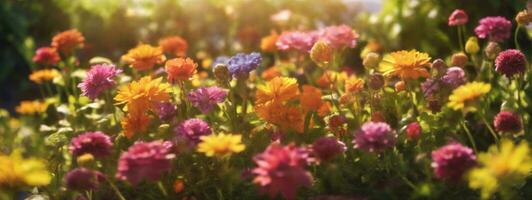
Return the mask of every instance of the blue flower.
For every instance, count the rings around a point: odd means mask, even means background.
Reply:
[[[239,53],[232,57],[231,57],[227,63],[229,71],[232,76],[236,78],[243,78],[248,76],[249,72],[250,72],[255,69],[260,65],[262,61],[262,57],[259,53],[253,52],[254,53],[247,54]]]

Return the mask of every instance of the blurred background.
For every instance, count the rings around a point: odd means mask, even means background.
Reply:
[[[526,7],[526,0],[329,0],[325,1],[309,0],[112,0],[1,0],[0,6],[0,107],[12,111],[20,100],[35,98],[38,94],[35,86],[29,82],[28,75],[34,65],[31,60],[36,48],[49,45],[54,34],[74,27],[84,34],[86,47],[79,53],[81,65],[87,67],[89,59],[96,56],[102,56],[118,62],[121,55],[140,42],[155,45],[161,37],[177,35],[186,39],[189,44],[188,56],[194,58],[207,55],[213,57],[221,55],[230,55],[242,51],[248,52],[260,50],[260,39],[274,30],[309,30],[331,25],[346,24],[351,26],[362,36],[359,45],[350,55],[356,57],[367,41],[377,42],[385,51],[414,48],[428,53],[434,58],[447,56],[457,49],[456,43],[457,39],[456,29],[447,26],[447,17],[455,8],[464,9],[469,15],[470,20],[467,26],[468,35],[473,35],[473,30],[480,18],[487,16],[501,15],[513,20],[515,14]],[[522,48],[528,50],[531,46],[525,31],[519,33],[519,38]],[[359,59],[351,59],[349,66],[356,68],[361,66]],[[508,42],[506,46],[511,47],[512,43]]]

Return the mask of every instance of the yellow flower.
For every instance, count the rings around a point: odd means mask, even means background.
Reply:
[[[23,159],[20,150],[15,150],[9,155],[0,155],[0,187],[10,187],[33,186],[43,186],[49,184],[51,179],[51,175],[46,168],[45,161],[43,160],[32,158],[27,159]]]
[[[215,156],[224,157],[229,156],[233,153],[237,153],[241,152],[245,149],[245,145],[241,143],[242,137],[241,135],[237,135],[225,134],[222,133],[217,135],[210,135],[201,137],[201,141],[198,145],[197,151],[203,153],[209,157]]]
[[[472,82],[461,86],[455,89],[449,97],[449,101],[448,106],[455,110],[465,109],[465,111],[476,111],[474,104],[478,99],[491,90],[491,85],[485,83],[479,82]]]
[[[478,156],[478,160],[481,164],[481,166],[471,170],[468,176],[469,182],[469,186],[474,189],[481,189],[481,198],[487,199],[494,193],[498,191],[504,191],[515,185],[517,185],[525,179],[532,171],[532,158],[530,155],[530,150],[527,142],[523,141],[519,145],[515,145],[511,140],[502,140],[500,150],[494,145],[489,148],[488,152],[482,153]]]
[[[478,44],[478,39],[475,37],[470,37],[467,41],[465,45],[465,51],[470,54],[476,54],[480,49],[480,48]]]
[[[135,113],[140,112],[141,113],[150,109],[153,111],[156,104],[161,102],[168,101],[170,98],[169,91],[170,93],[170,84],[166,83],[161,83],[162,78],[153,79],[149,76],[145,76],[138,81],[134,81],[127,85],[119,88],[118,93],[114,98],[118,105],[122,104],[126,104],[125,110],[129,111],[130,113],[135,112]]]
[[[355,76],[350,76],[349,78],[345,80],[345,92],[348,93],[356,93],[363,89],[365,83],[363,79],[360,79]]]
[[[131,67],[135,69],[140,71],[147,70],[153,68],[157,64],[162,64],[166,59],[161,48],[145,44],[140,44],[134,48],[129,50],[127,54],[122,56],[122,60],[131,65]]]
[[[429,73],[426,68],[431,66],[430,62],[430,58],[428,54],[419,52],[415,50],[407,51],[403,50],[401,51],[397,51],[385,56],[380,66],[380,70],[385,77],[397,76],[403,80],[407,80],[416,79],[420,77],[428,77]]]
[[[16,112],[20,114],[26,114],[30,115],[32,114],[41,113],[45,112],[48,106],[48,104],[44,102],[36,101],[22,101],[19,106],[16,107]]]
[[[269,81],[268,81],[266,85],[261,85],[257,87],[256,98],[256,105],[268,103],[272,103],[274,101],[279,102],[283,102],[297,98],[299,94],[299,90],[297,80],[293,78],[283,77],[276,77]]]
[[[59,71],[58,71],[55,69],[44,69],[42,70],[37,70],[30,74],[29,79],[34,82],[38,84],[41,84],[47,81],[50,81],[57,77],[61,76],[60,75]]]

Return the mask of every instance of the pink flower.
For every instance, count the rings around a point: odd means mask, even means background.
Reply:
[[[170,152],[173,146],[171,142],[158,140],[159,141],[147,142],[137,142],[129,148],[127,152],[122,153],[119,160],[116,178],[127,181],[133,185],[135,185],[145,179],[152,181],[155,181],[159,179],[163,173],[169,171],[171,167],[171,160],[176,156]]]
[[[354,147],[363,151],[370,152],[381,152],[391,147],[395,144],[397,136],[396,134],[387,123],[381,122],[367,122],[362,125],[362,127],[356,132],[354,141],[352,142],[356,145]]]
[[[457,9],[453,11],[453,13],[449,16],[448,21],[448,25],[451,26],[456,26],[465,25],[468,21],[468,17],[467,13],[463,10],[459,9]]]
[[[211,87],[202,87],[193,91],[188,94],[188,98],[194,107],[198,108],[202,113],[207,113],[211,111],[217,104],[222,102],[224,101],[226,96],[227,96],[227,91],[219,87],[213,86]]]
[[[291,145],[283,146],[277,143],[272,143],[264,152],[259,154],[254,157],[254,161],[258,166],[251,172],[256,175],[253,181],[256,184],[260,186],[262,191],[268,193],[272,199],[279,193],[286,199],[295,199],[298,187],[310,187],[313,181],[312,175],[305,169],[308,163],[308,154],[305,149],[297,147],[292,144]]]
[[[475,32],[479,38],[483,39],[487,38],[491,41],[496,42],[501,42],[511,37],[511,33],[512,23],[504,17],[498,16],[492,16],[483,18],[479,21],[479,25],[475,28]]]
[[[417,122],[413,122],[409,124],[408,124],[406,128],[407,138],[412,140],[416,140],[419,139],[422,130],[420,124]]]
[[[208,123],[201,119],[196,118],[192,118],[186,120],[182,122],[177,126],[175,127],[174,131],[176,134],[177,138],[182,138],[192,142],[193,143],[197,143],[200,141],[200,137],[205,136],[212,134],[212,131],[208,124]]]
[[[48,47],[42,47],[38,49],[37,48],[36,53],[32,59],[33,61],[34,62],[38,64],[48,66],[55,65],[60,61],[60,57],[56,50],[54,48]]]
[[[65,174],[64,181],[65,183],[67,188],[71,190],[81,191],[94,190],[98,189],[100,183],[104,181],[105,179],[104,175],[101,172],[88,169],[84,168],[77,168]]]
[[[121,70],[116,68],[114,65],[106,64],[99,64],[91,67],[87,74],[85,78],[78,86],[82,91],[82,95],[86,96],[93,100],[97,98],[101,93],[110,88],[114,86],[117,83],[112,79],[119,73],[121,73]]]
[[[315,155],[320,161],[327,161],[332,159],[338,155],[346,151],[347,150],[346,146],[343,142],[338,140],[336,137],[332,136],[323,136],[325,137],[321,137],[315,141],[312,145],[312,151]]]
[[[515,75],[516,74],[521,74],[525,72],[526,70],[527,62],[526,57],[521,51],[514,49],[510,49],[499,53],[495,61],[495,66],[496,66],[495,70],[500,73],[503,74],[509,78]]]
[[[341,25],[337,26],[331,26],[327,27],[321,31],[320,32],[320,39],[321,39],[328,43],[331,47],[336,48],[342,48],[346,47],[349,48],[353,48],[356,46],[359,35],[350,27],[346,25]]]
[[[450,143],[432,152],[432,161],[431,165],[437,178],[446,180],[455,181],[459,181],[462,177],[468,170],[476,165],[476,157],[471,149],[458,143]]]
[[[97,158],[104,157],[110,155],[112,150],[113,144],[110,137],[104,133],[99,131],[95,132],[86,132],[73,138],[69,147],[69,151],[70,150],[74,156],[79,156],[88,153],[92,155]]]
[[[303,52],[309,52],[314,44],[318,39],[319,38],[318,33],[314,31],[310,32],[291,31],[293,32],[283,32],[280,36],[276,43],[277,48],[282,51],[295,50]]]
[[[502,132],[516,133],[522,130],[522,124],[520,116],[518,114],[508,111],[500,111],[495,117],[494,122],[494,126],[497,131]]]

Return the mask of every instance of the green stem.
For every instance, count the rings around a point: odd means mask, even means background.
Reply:
[[[110,182],[112,181],[110,180],[106,178],[106,179],[110,185],[112,189],[118,197],[121,200],[126,200],[122,194],[119,190],[114,183]]]
[[[486,126],[488,129],[490,133],[493,137],[496,143],[499,144],[500,144],[499,140],[496,133],[495,132],[492,128],[490,124],[488,122],[485,117],[485,114],[481,114],[481,118],[483,122]]]
[[[469,140],[472,145],[476,155],[477,151],[478,152],[475,141],[474,140],[470,131],[467,127],[465,123],[465,119],[462,119],[460,123],[463,128],[465,131],[467,135]]]
[[[518,25],[515,30],[514,35],[514,41],[516,48],[516,49],[521,50],[518,40],[518,34],[519,30],[521,27],[522,26]]]
[[[158,185],[159,188],[165,197],[169,196],[168,195],[168,194],[164,186],[160,180],[157,185]]]
[[[459,41],[459,45],[462,52],[464,51],[464,45],[462,37],[461,27],[459,25],[457,28],[457,32]]]

